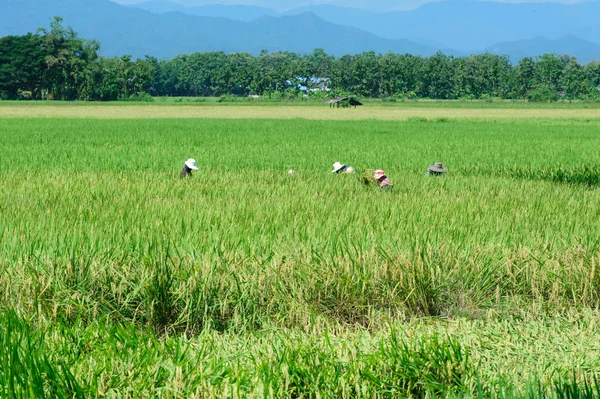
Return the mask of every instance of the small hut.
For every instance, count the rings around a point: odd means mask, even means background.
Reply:
[[[357,100],[351,97],[336,97],[326,102],[324,103],[330,105],[330,107],[352,107],[362,106],[363,104]]]

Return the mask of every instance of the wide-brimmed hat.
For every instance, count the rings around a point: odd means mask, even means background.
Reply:
[[[186,166],[190,169],[194,170],[198,170],[198,165],[197,167],[196,160],[191,158],[185,162],[185,166]]]
[[[374,173],[374,178],[378,180],[382,178],[382,177],[386,177],[386,175],[384,171],[382,170],[375,170]]]
[[[342,164],[339,162],[335,162],[333,165],[333,169],[332,173],[334,173],[338,172],[343,169],[346,165]]]
[[[448,172],[448,169],[444,167],[442,163],[441,162],[437,162],[433,165],[428,167],[428,171],[433,172],[440,173],[444,173]]]

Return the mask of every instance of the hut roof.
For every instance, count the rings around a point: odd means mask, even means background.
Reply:
[[[336,97],[332,99],[325,102],[325,104],[334,104],[338,103],[342,101],[346,101],[346,100],[353,106],[359,106],[363,105],[362,103],[355,99],[350,97]]]

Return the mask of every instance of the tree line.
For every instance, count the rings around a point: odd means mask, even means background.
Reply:
[[[105,58],[98,55],[100,45],[97,41],[81,39],[72,29],[62,26],[62,18],[54,17],[49,30],[41,29],[35,34],[30,33],[22,36],[7,36],[0,39],[0,98],[5,99],[27,98],[38,99],[107,101],[132,98],[147,92],[153,86],[151,65],[144,60],[133,60],[129,55],[118,58]]]
[[[600,62],[580,65],[575,58],[567,55],[545,54],[534,58],[526,57],[513,66],[507,56],[488,54],[454,57],[439,52],[429,58],[405,54],[365,52],[336,58],[319,49],[310,54],[303,55],[287,52],[270,53],[265,50],[256,56],[246,53],[226,54],[222,52],[183,54],[169,60],[161,60],[148,56],[144,59],[133,60],[130,56],[107,58],[99,56],[99,42],[79,38],[71,28],[62,27],[60,17],[55,17],[48,30],[43,29],[23,36],[8,36],[0,39],[0,98],[7,99],[25,98],[38,99],[105,101],[112,100],[147,99],[151,96],[241,96],[258,95],[273,99],[290,99],[302,97],[326,98],[336,95],[353,95],[370,98],[401,99],[427,98],[432,99],[527,99],[531,101],[554,101],[560,99],[600,100]]]

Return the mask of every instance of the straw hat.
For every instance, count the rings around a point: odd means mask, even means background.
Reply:
[[[374,178],[377,180],[381,179],[383,177],[387,177],[384,171],[382,170],[377,170],[375,171],[374,172]]]
[[[185,162],[185,166],[186,166],[190,169],[194,170],[198,170],[198,165],[197,167],[196,160],[191,158]]]
[[[341,162],[335,162],[333,165],[333,169],[332,173],[336,173],[338,172],[345,167],[345,165],[340,163]]]
[[[442,163],[441,162],[437,162],[433,165],[428,167],[428,171],[438,173],[444,173],[448,172],[448,169],[444,167]]]

